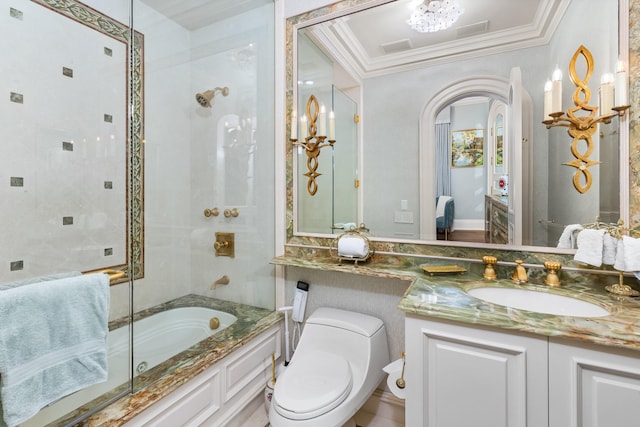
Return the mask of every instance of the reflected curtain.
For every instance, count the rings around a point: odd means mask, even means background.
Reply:
[[[450,123],[437,123],[435,127],[436,155],[436,196],[444,195],[451,196],[451,169],[449,166],[449,160],[451,157],[450,146]]]

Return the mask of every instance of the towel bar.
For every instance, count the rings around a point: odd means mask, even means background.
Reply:
[[[93,272],[94,273],[103,273],[109,275],[110,282],[112,282],[125,276],[125,272],[123,270],[107,269],[103,269],[105,270],[101,270]]]

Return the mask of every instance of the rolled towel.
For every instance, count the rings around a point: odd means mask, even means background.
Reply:
[[[603,238],[605,230],[584,229],[578,234],[577,243],[577,249],[574,260],[598,267],[602,265],[603,253]]]
[[[616,260],[617,249],[619,241],[620,240],[612,236],[608,233],[605,233],[603,237],[603,258],[602,263],[608,265],[614,265]]]
[[[559,239],[557,247],[559,248],[563,248],[567,249],[576,248],[577,243],[576,240],[576,234],[584,229],[581,224],[572,224],[565,227]]]
[[[363,258],[367,257],[369,250],[369,246],[367,241],[365,238],[355,235],[347,235],[342,237],[338,240],[337,249],[339,257],[352,258]]]

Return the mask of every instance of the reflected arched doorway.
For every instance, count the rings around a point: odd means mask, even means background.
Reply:
[[[497,147],[493,146],[487,151],[494,159],[482,160],[482,171],[477,171],[481,195],[490,194],[496,176],[509,175],[508,200],[508,240],[503,243],[521,244],[523,235],[526,235],[529,222],[523,222],[528,206],[527,200],[523,200],[521,188],[529,185],[529,172],[530,144],[517,144],[513,141],[525,141],[531,128],[532,114],[531,101],[529,95],[521,89],[519,83],[520,69],[513,69],[510,80],[494,76],[480,77],[457,82],[438,92],[425,106],[420,122],[420,192],[421,196],[420,223],[421,240],[437,240],[436,224],[434,220],[436,209],[436,198],[441,190],[436,188],[437,171],[442,169],[442,163],[446,162],[455,167],[453,162],[455,154],[450,152],[445,160],[442,155],[436,156],[436,126],[440,114],[452,105],[465,99],[481,97],[488,100],[489,112],[483,126],[482,144],[475,143],[476,147],[484,150],[487,132],[496,127],[494,123],[499,114],[502,118],[503,146],[503,158],[501,168],[495,168]],[[485,224],[474,223],[476,228],[486,228]],[[453,132],[459,129],[451,129],[452,133],[450,139],[453,143]],[[491,173],[488,173],[488,163],[491,163]],[[481,163],[477,162],[472,165],[479,168]],[[473,126],[469,129],[460,129],[465,131],[473,130]]]

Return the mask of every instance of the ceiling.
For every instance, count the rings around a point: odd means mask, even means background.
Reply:
[[[174,21],[183,27],[192,31],[245,12],[271,2],[273,0],[141,0],[141,2],[154,9],[161,14]]]
[[[448,29],[434,33],[420,33],[410,28],[406,22],[417,0],[399,0],[315,25],[308,29],[309,36],[325,53],[351,73],[362,78],[422,66],[427,62],[434,63],[472,57],[544,44],[548,42],[571,0],[459,0],[465,11],[455,24]]]

